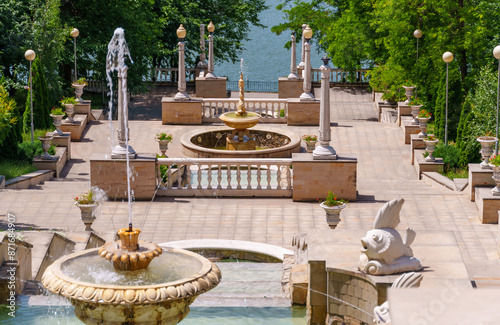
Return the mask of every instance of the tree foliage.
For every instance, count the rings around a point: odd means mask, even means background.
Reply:
[[[0,83],[0,147],[11,131],[15,130],[19,119],[17,108],[15,101],[11,98],[9,96],[4,86]]]
[[[33,121],[35,129],[41,129],[50,128],[52,119],[50,116],[50,107],[48,97],[47,83],[45,79],[44,70],[39,58],[34,58],[32,66],[32,88],[28,94],[28,99],[26,102],[26,106],[23,117],[23,128],[24,132],[30,132],[31,128],[31,94],[33,94]]]

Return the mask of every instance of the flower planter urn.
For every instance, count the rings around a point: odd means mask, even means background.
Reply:
[[[425,142],[426,146],[426,150],[428,154],[427,158],[426,156],[426,161],[435,161],[435,157],[433,155],[434,150],[435,152],[435,147],[436,145],[439,141],[439,139],[432,140],[428,140],[424,139],[423,141]]]
[[[335,229],[336,227],[340,222],[341,221],[340,216],[341,211],[345,208],[346,208],[347,204],[343,203],[342,205],[334,206],[330,207],[323,203],[319,205],[325,210],[326,214],[326,220],[327,224],[332,228]]]
[[[417,105],[413,106],[410,106],[411,110],[411,114],[413,117],[413,121],[412,119],[411,125],[419,125],[419,119],[418,121],[417,117],[420,112],[420,108],[421,110],[422,105]]]
[[[492,195],[496,196],[500,196],[500,166],[496,166],[490,163],[489,166],[493,171],[493,174],[492,179],[495,181],[496,185],[491,191]]]
[[[312,153],[314,151],[316,144],[317,141],[304,141],[306,144],[306,152],[308,153]]]
[[[75,90],[76,100],[78,102],[83,102],[83,99],[81,97],[83,93],[83,88],[86,86],[83,84],[79,84],[73,83],[72,86]]]
[[[402,86],[405,90],[405,94],[407,98],[407,100],[403,103],[407,105],[410,103],[410,102],[413,95],[413,90],[417,87],[413,86]]]
[[[427,128],[427,124],[430,119],[430,116],[429,118],[425,118],[417,117],[417,118],[419,122],[419,126],[421,130],[421,131],[418,135],[419,138],[423,138],[427,137],[427,133],[426,132]]]
[[[168,145],[170,141],[168,140],[159,140],[157,137],[156,140],[158,142],[159,148],[161,152],[162,156],[164,156],[166,157],[165,153],[168,149]]]
[[[487,136],[477,137],[477,141],[480,142],[481,146],[481,153],[482,161],[480,165],[482,169],[489,169],[491,168],[488,163],[489,159],[492,154],[493,153],[495,144],[498,140],[496,137]]]
[[[53,133],[54,136],[59,136],[63,135],[63,133],[60,129],[60,127],[62,124],[62,117],[63,119],[64,115],[54,115],[52,114],[50,115],[53,119],[53,124],[56,128],[56,129]]]
[[[42,143],[42,148],[44,151],[44,152],[41,157],[43,159],[50,159],[53,157],[48,153],[48,149],[49,151],[51,144],[51,140],[54,138],[50,136],[46,137],[48,136],[44,137],[38,137],[38,138]]]
[[[92,204],[76,204],[81,211],[81,219],[83,222],[85,226],[85,231],[90,231],[94,230],[91,227],[92,223],[94,222],[96,218],[95,215],[95,211],[98,206],[98,203],[94,203]]]
[[[64,104],[65,108],[66,116],[67,114],[68,118],[67,120],[70,122],[74,122],[73,115],[74,117],[74,105],[72,104]]]

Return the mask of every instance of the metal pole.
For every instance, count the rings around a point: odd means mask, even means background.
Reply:
[[[34,131],[33,112],[33,96],[32,77],[32,61],[30,61],[29,75],[30,87],[30,91],[31,97],[30,95],[31,119],[31,142],[34,143]]]
[[[419,38],[417,38],[417,53],[416,62],[417,74],[417,78],[418,76],[418,53],[419,45],[418,47],[419,43]],[[415,99],[418,99],[417,90],[417,88],[415,88]]]
[[[499,108],[500,90],[500,59],[499,61],[498,68],[497,87],[497,102],[496,129],[496,138],[498,139],[499,121]],[[495,145],[495,155],[498,155],[498,141],[497,141]]]
[[[77,74],[77,64],[76,59],[77,61],[76,56],[76,37],[74,37],[74,77],[75,83],[77,79],[78,81]]]
[[[416,60],[418,64],[418,51],[419,45],[418,47],[419,43],[419,38],[417,38],[417,56]]]
[[[446,102],[445,121],[445,146],[447,146],[447,140],[448,122],[448,71],[449,63],[447,63],[446,74]]]

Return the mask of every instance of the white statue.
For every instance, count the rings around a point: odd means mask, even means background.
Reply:
[[[395,229],[400,222],[399,214],[405,199],[400,198],[386,203],[379,211],[374,222],[374,226],[361,241],[363,247],[358,266],[359,270],[365,273],[376,275],[386,275],[395,273],[421,270],[422,268],[420,261],[414,257],[410,246],[416,235],[415,231],[411,228],[407,228],[404,240],[396,229]]]
[[[406,273],[397,278],[392,285],[391,288],[406,288],[419,287],[421,282],[423,278],[423,274],[412,272]],[[390,310],[388,300],[381,305],[374,308],[374,324],[391,324]]]

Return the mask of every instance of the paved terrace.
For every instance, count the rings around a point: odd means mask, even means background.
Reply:
[[[406,200],[401,212],[400,232],[409,226],[416,230],[418,234],[439,230],[454,231],[462,258],[472,280],[476,275],[485,278],[500,278],[499,271],[500,261],[497,254],[498,225],[480,225],[476,206],[465,193],[440,190],[419,180],[410,161],[410,146],[404,144],[402,131],[397,125],[377,122],[378,116],[371,93],[352,89],[332,88],[331,94],[332,144],[339,154],[355,153],[359,160],[357,177],[358,201],[349,204],[342,214],[342,221],[337,228],[358,231],[371,229],[374,217],[379,209],[387,201],[401,196]],[[133,223],[142,229],[141,239],[159,242],[204,238],[245,240],[272,244],[291,249],[292,234],[313,229],[328,229],[324,212],[317,203],[298,203],[289,198],[276,199],[256,198],[173,198],[160,197],[151,202],[133,202]],[[86,130],[83,141],[72,143],[72,160],[66,165],[61,178],[28,190],[0,190],[0,225],[5,229],[5,214],[9,212],[17,217],[16,230],[28,228],[58,230],[66,232],[83,230],[79,209],[73,205],[73,198],[86,189],[89,181],[89,159],[92,153],[110,153],[110,127],[107,121],[91,122]],[[183,133],[201,126],[174,126],[161,124],[160,99],[166,91],[156,89],[148,96],[134,97],[131,104],[130,143],[138,152],[159,152],[154,136],[158,130],[173,133],[174,141],[167,153],[171,157],[182,157],[179,139]],[[110,233],[128,225],[128,211],[126,202],[105,202],[93,227],[99,233]],[[299,135],[317,133],[317,127],[287,127]],[[247,97],[259,97],[265,94],[246,94]],[[286,127],[282,125],[269,125],[269,127]]]

